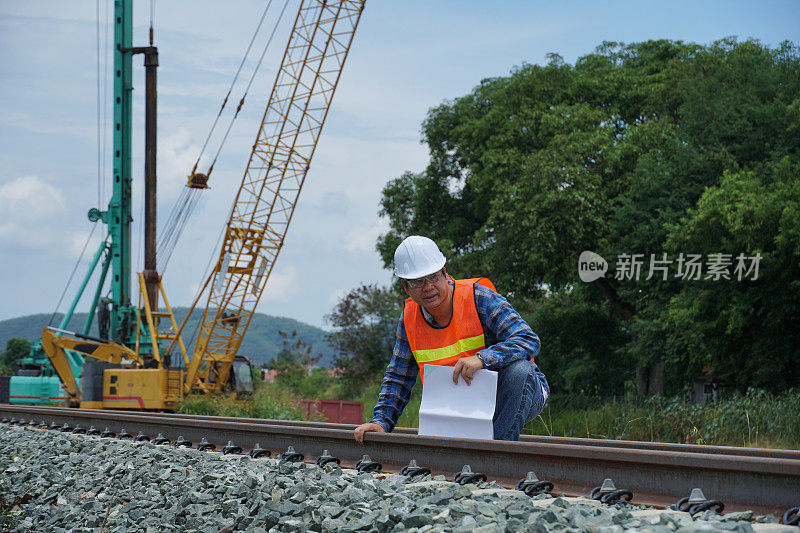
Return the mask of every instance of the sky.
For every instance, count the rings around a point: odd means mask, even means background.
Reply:
[[[586,1],[368,0],[283,247],[257,311],[327,327],[324,317],[343,294],[363,283],[385,285],[392,280],[375,250],[376,238],[388,229],[388,222],[378,215],[383,185],[407,171],[422,172],[429,158],[419,131],[429,109],[470,92],[483,78],[507,75],[516,65],[545,63],[547,53],[558,53],[570,64],[604,41],[632,43],[656,38],[706,43],[729,36],[753,38],[773,47],[786,39],[800,44],[800,1]],[[75,294],[104,228],[94,228],[85,215],[91,206],[106,209],[110,192],[111,139],[102,102],[109,102],[112,35],[108,22],[113,1],[61,0],[0,3],[0,202],[0,319],[57,310],[63,311]],[[251,0],[160,0],[154,4],[155,42],[159,49],[158,90],[158,176],[159,220],[165,222],[195,161],[267,2]],[[289,0],[287,11],[212,174],[211,180],[164,274],[164,284],[172,306],[189,306],[204,277],[243,175],[299,0]],[[133,160],[134,198],[134,270],[142,269],[141,213],[143,181],[144,78],[141,55],[134,58]],[[284,2],[275,0],[233,95],[237,101]],[[151,2],[134,1],[134,46],[146,46]],[[96,281],[92,281],[77,310],[88,310]],[[100,13],[98,62],[98,8]]]

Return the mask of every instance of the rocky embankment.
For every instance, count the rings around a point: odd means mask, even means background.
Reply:
[[[653,510],[622,504],[610,507],[591,500],[540,495],[532,498],[490,482],[462,486],[445,480],[443,476],[407,478],[401,475],[360,473],[333,465],[322,467],[273,459],[252,459],[244,455],[229,455],[129,441],[2,425],[0,436],[0,530],[61,532],[66,531],[192,531],[214,533],[225,531],[418,531],[545,532],[590,531],[599,533],[644,532],[734,531],[744,533],[761,530],[800,530],[777,525],[771,517],[752,520],[752,512],[717,516],[709,511],[693,519],[688,514]]]

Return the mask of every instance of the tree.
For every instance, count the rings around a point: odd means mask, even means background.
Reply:
[[[579,285],[570,291],[565,291],[537,299],[533,311],[524,317],[544,342],[540,354],[546,369],[548,381],[553,391],[591,395],[606,394],[623,395],[627,375],[619,369],[630,367],[630,361],[625,350],[627,339],[620,326],[621,321],[612,310],[610,305],[591,287]],[[568,335],[564,330],[568,324]]]
[[[724,251],[731,254],[731,280],[685,283],[658,318],[663,325],[673,330],[673,337],[680,348],[672,351],[671,358],[677,368],[684,369],[689,376],[707,365],[717,377],[741,390],[753,387],[781,390],[797,386],[800,381],[800,368],[796,362],[800,353],[800,331],[797,327],[797,318],[800,314],[800,194],[800,165],[787,157],[763,172],[746,171],[726,172],[719,185],[706,190],[695,208],[673,228],[668,243],[670,250],[692,249],[709,254]],[[758,272],[736,271],[739,253],[745,270],[754,268],[752,257],[759,256]]]
[[[0,368],[4,368],[10,372],[15,362],[20,359],[27,356],[30,352],[32,344],[31,342],[24,338],[18,337],[14,337],[7,340],[6,344],[6,348],[4,352],[0,353]]]
[[[395,292],[388,288],[362,284],[339,299],[333,310],[324,320],[334,328],[325,338],[334,348],[339,356],[334,360],[334,365],[341,370],[346,394],[357,393],[366,381],[376,379],[385,369],[391,357],[396,335],[397,324],[401,308],[402,298]]]
[[[277,372],[276,381],[292,390],[295,394],[306,395],[310,392],[305,384],[305,380],[313,370],[321,357],[320,353],[313,353],[313,346],[298,336],[297,330],[293,330],[291,334],[278,330],[282,340],[283,347],[276,357],[269,362],[269,368]]]
[[[388,268],[395,248],[406,235],[423,234],[435,239],[448,258],[448,270],[458,277],[489,275],[518,308],[529,311],[570,301],[572,291],[582,284],[577,275],[577,257],[587,249],[611,260],[623,254],[641,254],[645,259],[694,250],[680,249],[695,242],[677,240],[674,234],[709,190],[719,187],[726,173],[750,172],[744,180],[763,180],[779,162],[798,163],[800,140],[800,52],[788,41],[773,50],[753,40],[741,42],[729,37],[708,46],[662,40],[631,44],[605,43],[570,66],[554,53],[546,66],[523,64],[506,77],[485,79],[469,94],[432,108],[423,124],[423,139],[430,148],[430,164],[420,173],[406,173],[385,185],[379,213],[388,218],[390,230],[378,239],[377,248]],[[643,394],[664,392],[664,368],[674,373],[665,380],[675,393],[683,385],[667,362],[681,360],[686,334],[676,331],[676,307],[689,308],[697,295],[673,277],[633,280],[617,279],[613,270],[590,285],[601,300],[579,299],[602,314],[606,307],[614,312],[615,338],[624,337],[619,356],[636,370],[638,390]],[[543,336],[543,367],[547,373],[548,343],[564,350],[557,357],[570,357],[573,337],[586,335],[579,344],[588,345],[594,332],[562,328],[554,342]],[[793,294],[788,278],[772,278],[771,294]],[[798,354],[792,336],[780,335],[776,341],[788,354]],[[716,328],[716,334],[728,335],[727,330]],[[710,231],[708,239],[724,236]],[[787,301],[780,314],[791,309]]]

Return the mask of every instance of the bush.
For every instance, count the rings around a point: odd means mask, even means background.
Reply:
[[[270,384],[259,384],[252,398],[247,400],[235,399],[229,396],[204,394],[192,394],[184,398],[176,411],[180,413],[187,414],[286,420],[304,420],[303,415],[296,398],[288,395],[278,387]]]

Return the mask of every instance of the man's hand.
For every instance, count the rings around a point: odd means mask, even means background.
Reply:
[[[476,355],[465,357],[458,360],[454,366],[453,381],[457,385],[459,374],[468,385],[470,385],[475,371],[484,368],[484,362]]]
[[[376,423],[366,423],[359,426],[354,430],[354,434],[355,438],[358,442],[363,444],[364,440],[364,434],[367,432],[379,432],[384,433],[385,429],[380,425]]]

